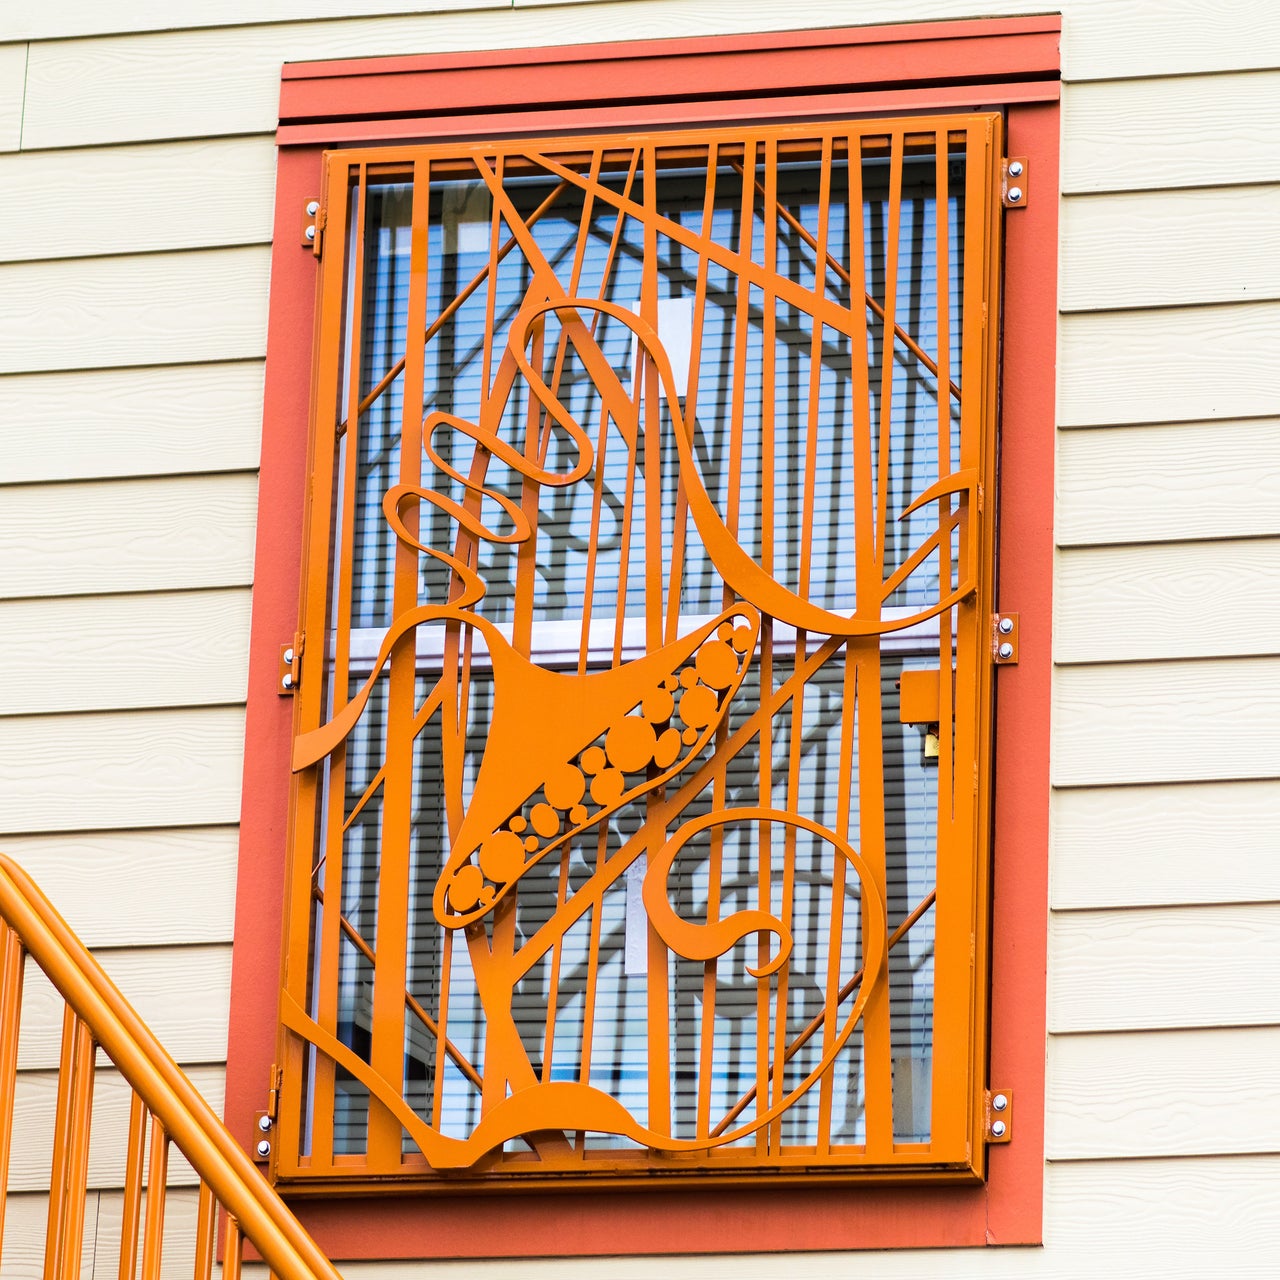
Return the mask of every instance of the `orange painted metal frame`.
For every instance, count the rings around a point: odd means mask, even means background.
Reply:
[[[1038,199],[1006,222],[1000,530],[1000,604],[1023,615],[1021,661],[998,675],[990,1079],[997,1087],[1017,1089],[1021,1102],[1016,1140],[991,1151],[986,1185],[920,1188],[826,1187],[521,1195],[501,1201],[508,1230],[494,1236],[491,1202],[392,1198],[299,1205],[323,1244],[337,1257],[467,1256],[823,1249],[1028,1242],[1039,1236],[1043,1138],[1039,1109],[1026,1103],[1043,1095],[1043,1063],[1052,481],[1053,356],[1056,331],[1057,88],[1046,68],[1056,64],[1056,22],[1039,19],[910,28],[911,53],[927,49],[930,30],[941,32],[950,59],[921,100],[938,105],[1032,102],[1007,108],[1007,148],[1033,164]],[[270,1085],[287,790],[290,706],[274,696],[280,643],[295,627],[307,409],[311,382],[309,335],[314,321],[314,262],[296,247],[298,206],[319,190],[319,147],[284,146],[279,175],[249,713],[227,1111],[233,1128],[248,1146],[252,1114],[262,1109]],[[1016,56],[985,85],[968,82],[964,38],[1002,35],[1037,36],[1034,78],[1024,80]],[[825,113],[827,84],[820,73],[807,79],[802,58],[786,77],[813,114]],[[398,136],[384,121],[323,124],[329,142]],[[477,99],[513,73],[503,59],[479,55],[471,63]],[[450,136],[470,131],[472,117],[462,114],[427,123],[418,115],[412,133]],[[375,99],[379,69],[388,72],[387,99],[403,109],[392,81],[404,68],[367,63],[358,67]],[[867,33],[822,33],[830,41],[808,57],[817,64],[841,54],[840,38],[865,45]],[[903,88],[862,88],[865,110],[891,110]],[[629,103],[608,110],[610,125],[647,122],[658,108],[651,103],[634,116]],[[668,42],[671,63],[709,52],[715,42]],[[750,104],[752,116],[793,115],[787,104],[774,113],[772,98]],[[779,38],[764,36],[734,43],[764,54]],[[285,112],[281,142],[304,141],[288,132],[300,119]],[[327,68],[331,88],[357,67]],[[664,42],[648,42],[643,55],[660,59]],[[744,114],[740,101],[721,110],[724,117]],[[572,117],[575,103],[555,107]]]
[[[298,781],[290,876],[277,1175],[286,1179],[434,1178],[402,1152],[402,1128],[437,1172],[565,1182],[696,1173],[723,1181],[753,1170],[965,1175],[983,1170],[986,954],[974,965],[972,938],[986,939],[992,535],[979,495],[994,488],[995,327],[981,320],[997,314],[1001,117],[991,113],[657,134],[345,151],[328,156],[314,444],[303,633],[335,640],[305,647],[293,765]],[[853,500],[822,511],[855,557],[856,611],[823,608],[810,597],[820,426],[821,361],[812,356],[801,521],[776,517],[773,421],[763,430],[761,547],[749,554],[736,533],[740,510],[707,494],[693,450],[699,433],[742,436],[746,327],[735,344],[733,421],[696,427],[696,380],[684,404],[657,324],[658,250],[647,247],[639,316],[578,280],[590,223],[579,224],[573,277],[562,280],[527,229],[500,174],[541,172],[548,188],[579,187],[602,203],[615,240],[623,222],[686,245],[701,264],[695,333],[702,334],[709,260],[729,266],[744,302],[748,277],[764,292],[763,383],[775,379],[774,294],[813,315],[812,353],[842,333],[865,352],[869,309],[936,376],[939,368],[894,321],[897,291],[830,301],[830,277],[863,279],[863,158],[889,160],[889,281],[896,282],[905,152],[927,160],[945,211],[951,162],[965,156],[963,334],[956,373],[970,388],[963,398],[945,369],[936,425],[938,467],[912,479],[897,518],[922,508],[915,550],[893,552],[888,424],[874,445],[869,367],[854,358]],[[401,368],[410,404],[423,399],[424,358],[417,342],[368,395],[340,370],[341,315],[350,313],[352,351],[362,352],[363,265],[340,252],[368,204],[367,174],[374,168],[414,174],[413,263],[406,333],[438,332],[444,319],[428,322],[427,174],[481,175],[533,275],[474,422],[441,410],[402,421],[399,481],[380,500],[396,544],[393,610],[370,675],[349,699],[357,458],[373,425],[365,412]],[[916,919],[935,908],[932,1121],[928,1139],[894,1137],[888,953],[881,642],[935,618],[934,659],[957,668],[938,765],[937,884],[918,887]],[[561,492],[593,473],[595,492],[586,574],[595,580],[605,448],[628,457],[626,488],[666,433],[679,453],[676,536],[688,520],[725,585],[724,610],[680,636],[682,553],[644,538],[645,583],[615,595],[615,652],[589,657],[592,598],[585,598],[577,673],[555,673],[531,656],[538,488]],[[602,899],[647,852],[643,899],[648,924],[647,1119],[591,1081],[591,1029],[606,1019],[595,976],[584,986],[584,1044],[566,1046],[549,1003],[539,1077],[513,1019],[517,984],[546,953],[557,973],[567,934],[589,932],[589,976],[600,967]],[[465,944],[487,1025],[479,1075],[442,1032],[460,992],[409,993],[408,944],[414,742],[441,734],[450,851],[435,886],[432,930],[443,926],[443,966]],[[824,245],[812,290],[778,271],[777,157],[825,163],[816,224],[827,239],[833,153],[849,151],[852,262],[846,270]],[[752,259],[750,229],[734,247],[626,196],[634,179],[653,202],[661,156],[678,155],[682,175],[702,158],[706,201],[741,169],[740,150],[766,173],[739,197],[762,205],[764,265]],[[718,961],[757,934],[755,1082],[723,1116],[711,1116]],[[687,843],[708,830],[709,900],[720,903],[724,829],[744,825],[758,833],[757,907],[690,922],[670,906],[668,878]],[[830,663],[844,671],[839,733],[840,804],[820,821],[797,797],[814,764],[797,729],[806,687]],[[695,1135],[673,1133],[668,964],[672,955],[704,964]],[[345,900],[343,833],[366,803],[378,813],[377,953],[338,905]],[[498,700],[465,814],[458,806],[475,633],[484,639]],[[830,912],[822,959],[792,960],[800,831],[832,859],[830,901],[808,879],[805,912]],[[338,1038],[342,938],[360,950],[373,972],[367,1063]],[[866,1143],[834,1136],[832,1103],[836,1065],[863,1013]],[[480,541],[519,546],[511,639],[494,627],[477,558]],[[796,628],[795,673],[729,734],[730,707],[750,668],[770,690],[775,631],[761,616]],[[387,701],[386,746],[351,809],[346,745],[379,687]],[[366,1153],[334,1154],[335,1064],[370,1091]],[[770,1062],[771,1030],[798,1016],[806,982],[827,992],[814,1017],[822,1054],[808,1071],[789,1066],[807,1035]],[[442,1064],[446,1050],[484,1097],[480,1120],[465,1136],[443,1131]],[[600,316],[622,327],[644,354],[634,380],[653,378],[642,412],[593,335]],[[599,444],[556,397],[569,355],[582,361],[601,400]],[[407,1008],[435,1080],[428,1121],[402,1097]],[[625,1135],[649,1151],[608,1152],[542,1136],[534,1153],[495,1151],[512,1138],[586,1131]],[[421,663],[406,639],[429,624],[446,626],[445,660],[426,696],[415,690]],[[501,432],[504,407],[521,377],[538,404],[521,454]],[[755,796],[726,800],[727,763],[758,737],[762,758]],[[557,908],[527,910],[531,872],[556,853]],[[549,383],[525,351],[554,312],[562,328]],[[484,445],[464,482],[437,451],[449,431]],[[448,599],[422,604],[419,552],[449,568]],[[623,616],[643,602],[647,620],[644,653],[621,659]],[[644,823],[613,852],[600,825],[623,804]],[[841,953],[845,897],[861,898],[861,957]],[[567,897],[571,839],[586,832],[591,878]],[[947,248],[938,250],[943,366],[950,361]],[[775,574],[774,543],[801,546],[795,590]],[[779,1121],[818,1100],[811,1136],[786,1141]],[[499,463],[521,478],[528,514],[492,485]],[[571,470],[544,461],[554,425],[575,445]],[[481,522],[481,495],[502,504],[513,528],[503,533]],[[456,538],[418,532],[432,506],[457,522]],[[660,528],[660,485],[645,485],[645,532]],[[622,192],[601,184],[598,167],[607,153],[627,180]],[[430,488],[446,473],[466,486],[466,507]],[[500,276],[503,233],[494,221],[486,273]],[[768,830],[786,832],[781,866],[770,867]],[[895,361],[877,374],[881,405],[891,403]],[[917,593],[908,611],[884,609],[904,582]],[[728,493],[742,485],[738,444],[730,449]],[[713,811],[683,822],[714,780]],[[299,1157],[305,1079],[312,1140]],[[765,761],[765,742],[790,756],[786,773]],[[925,585],[932,547],[939,557],[937,598]],[[855,754],[860,795],[853,827],[848,808]],[[622,544],[630,543],[631,506],[620,513]],[[944,211],[935,235],[946,246],[953,230]],[[320,1051],[311,1077],[304,1064],[306,1043]],[[490,305],[482,349],[496,340]]]

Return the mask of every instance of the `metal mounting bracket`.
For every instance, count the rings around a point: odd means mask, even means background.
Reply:
[[[301,224],[301,243],[302,247],[311,249],[316,257],[320,257],[322,236],[325,218],[323,209],[318,198],[313,197],[304,202]]]
[[[1001,1144],[1010,1142],[1012,1138],[1013,1093],[1009,1090],[992,1090],[985,1092],[985,1139],[988,1144]]]
[[[1026,157],[1010,157],[1003,162],[1001,177],[1001,195],[1003,205],[1007,208],[1025,208],[1029,201],[1028,162]]]
[[[277,693],[282,696],[293,696],[300,681],[303,640],[302,634],[296,634],[293,641],[280,647],[277,683]]]
[[[992,654],[995,665],[1016,665],[1019,659],[1019,614],[1000,612],[992,616]]]

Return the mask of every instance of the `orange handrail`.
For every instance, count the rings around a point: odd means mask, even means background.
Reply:
[[[238,1270],[242,1237],[252,1243],[278,1280],[341,1280],[337,1271],[233,1138],[226,1127],[32,880],[11,859],[0,857],[0,1191],[6,1188],[13,1122],[23,965],[28,954],[66,1001],[44,1280],[79,1274],[93,1080],[93,1045],[102,1049],[134,1091],[125,1187],[126,1220],[122,1234],[122,1275],[132,1275],[141,1238],[143,1280],[159,1269],[160,1233],[163,1229],[164,1171],[169,1141],[182,1152],[201,1180],[196,1272],[208,1276],[212,1268],[215,1200],[227,1211],[228,1274]],[[145,1227],[138,1233],[146,1112],[152,1116],[151,1169]],[[0,1245],[3,1240],[4,1212],[0,1195]]]

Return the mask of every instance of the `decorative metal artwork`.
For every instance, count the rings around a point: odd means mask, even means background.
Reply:
[[[282,1021],[283,1080],[275,1170],[281,1178],[564,1181],[688,1171],[733,1176],[866,1168],[971,1169],[984,1121],[982,1052],[991,607],[994,318],[1000,173],[998,118],[970,116],[343,152],[328,156],[318,344]],[[936,759],[896,711],[902,672],[937,670]]]

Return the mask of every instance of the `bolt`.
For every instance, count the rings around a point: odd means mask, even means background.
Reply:
[[[1016,178],[1022,175],[1024,167],[1021,161],[1015,160],[1009,163],[1008,170],[1009,175]]]
[[[1021,188],[1016,186],[1009,189],[1008,198],[1011,203],[1020,203],[1023,197],[1023,192]],[[314,230],[309,229],[309,234]]]
[[[1012,657],[1014,652],[1012,644],[1005,642],[1000,645],[998,651],[999,658],[1008,659]]]
[[[316,229],[315,225],[308,225],[305,231],[306,240],[314,240],[316,235]],[[1012,200],[1013,196],[1011,191],[1010,197]]]
[[[260,1116],[257,1123],[259,1130],[265,1133],[271,1129],[272,1125],[272,1120],[270,1116],[265,1114]]]
[[[283,688],[287,689],[292,688],[294,683],[292,672],[287,672],[283,675],[281,683]]]
[[[262,1139],[256,1145],[256,1151],[258,1156],[262,1158],[269,1157],[271,1150],[271,1144],[267,1139]]]
[[[992,1100],[992,1108],[996,1111],[1002,1111],[1006,1109],[1008,1105],[1008,1097],[1002,1093],[997,1093]]]
[[[312,199],[306,206],[306,213],[309,217],[313,217],[318,213],[319,207],[318,201]],[[1021,168],[1019,165],[1018,172],[1021,173]],[[1011,166],[1011,172],[1014,172]]]
[[[1012,618],[1006,617],[1002,617],[999,621],[998,628],[1001,633],[1007,635],[1013,631],[1014,624]],[[291,650],[286,653],[286,661],[292,661],[292,652]]]
[[[1002,1138],[1007,1131],[1007,1126],[1003,1120],[996,1120],[991,1127],[992,1134],[996,1138]],[[266,1144],[259,1144],[260,1148]]]
[[[283,661],[287,664],[292,664],[295,656],[293,648],[292,647],[286,648],[283,654]],[[1002,622],[1002,629],[1004,629]]]

